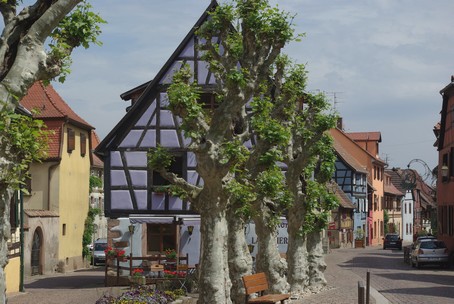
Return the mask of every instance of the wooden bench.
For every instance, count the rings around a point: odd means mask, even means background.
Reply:
[[[273,304],[277,302],[284,304],[284,301],[290,299],[290,294],[269,294],[263,295],[264,291],[268,290],[269,286],[264,272],[255,274],[243,276],[242,278],[246,291],[246,303],[260,303]],[[255,298],[249,299],[249,295],[253,294],[258,292],[259,296]]]

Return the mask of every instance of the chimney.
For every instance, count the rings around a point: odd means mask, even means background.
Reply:
[[[337,125],[336,126],[339,130],[343,130],[343,122],[342,117],[339,117],[337,121]]]

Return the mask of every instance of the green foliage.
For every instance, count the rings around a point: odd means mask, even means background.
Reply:
[[[14,189],[19,189],[21,185],[25,185],[25,179],[29,177],[28,169],[31,162],[39,162],[47,156],[48,146],[48,137],[52,132],[46,129],[45,124],[40,120],[34,119],[30,116],[15,113],[8,110],[5,106],[0,113],[0,132],[3,136],[1,138],[0,144],[9,158],[15,165],[7,172],[1,172],[2,182],[7,184]],[[25,187],[21,190],[26,192]]]
[[[174,74],[173,81],[167,91],[170,105],[169,106],[170,110],[175,114],[179,116],[183,119],[181,127],[185,134],[185,136],[194,140],[200,139],[202,130],[198,124],[199,118],[203,117],[203,110],[202,105],[197,102],[200,96],[200,88],[195,84],[191,84],[190,80],[192,76],[190,68],[188,65],[184,65],[179,71]]]
[[[169,168],[174,160],[174,157],[164,148],[160,146],[159,146],[155,148],[150,148],[147,154],[148,158],[148,164],[151,169],[158,171]]]
[[[70,71],[69,66],[72,64],[70,56],[72,49],[81,46],[86,49],[89,48],[90,44],[101,45],[103,44],[97,39],[101,32],[100,24],[107,23],[99,15],[91,11],[92,6],[87,1],[83,1],[67,16],[62,20],[57,28],[55,28],[51,35],[50,54],[54,60],[61,61],[62,65],[62,72],[57,80],[63,83]]]
[[[241,167],[246,161],[249,155],[249,151],[243,144],[243,143],[238,140],[234,140],[223,143],[220,150],[221,157],[220,162],[222,164],[226,164],[229,162],[236,164],[235,168]]]
[[[184,200],[188,199],[189,195],[188,195],[187,191],[186,191],[180,187],[176,185],[170,185],[170,194],[173,196],[178,197],[183,200]]]
[[[389,220],[389,215],[387,210],[383,210],[384,214],[384,218],[383,222],[384,228],[384,232],[386,235],[389,231],[389,224],[388,226]]]
[[[242,180],[238,179],[234,179],[229,182],[226,186],[226,188],[230,195],[231,201],[235,203],[236,210],[236,214],[237,214],[246,218],[251,218],[253,210],[252,208],[252,204],[257,198],[256,193],[254,190],[254,186],[246,180]]]
[[[92,189],[96,187],[101,188],[102,186],[102,179],[100,177],[96,176],[90,175],[89,184],[89,191],[92,192]]]
[[[290,139],[290,133],[287,127],[282,124],[282,116],[280,117],[274,118],[272,113],[275,106],[270,99],[262,95],[261,97],[255,98],[251,104],[252,108],[252,116],[251,123],[255,133],[259,136],[259,138],[267,142],[271,146],[282,147],[287,144]],[[278,153],[272,153],[276,157],[275,161],[283,159]]]
[[[87,245],[91,244],[93,239],[94,229],[94,222],[95,216],[100,214],[101,210],[98,208],[92,208],[90,205],[89,209],[86,220],[85,220],[83,237],[82,242],[82,254],[84,258],[89,257],[91,253]]]

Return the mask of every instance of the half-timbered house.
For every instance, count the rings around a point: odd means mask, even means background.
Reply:
[[[199,217],[191,208],[190,203],[170,194],[168,190],[168,182],[157,173],[149,169],[147,163],[147,151],[151,148],[159,146],[164,147],[174,155],[174,161],[170,170],[195,185],[203,184],[196,171],[196,163],[194,154],[187,151],[189,141],[180,129],[181,120],[168,109],[169,102],[166,91],[172,80],[173,74],[185,64],[190,66],[194,78],[202,90],[200,100],[208,109],[215,106],[213,93],[215,85],[215,78],[208,69],[208,64],[202,60],[197,46],[202,42],[194,31],[209,17],[208,12],[218,4],[213,0],[206,10],[157,74],[154,79],[122,94],[121,98],[131,102],[126,114],[121,120],[99,145],[95,152],[104,160],[105,192],[105,213],[111,220],[109,227],[109,240],[123,244],[134,244],[132,251],[134,255],[143,256],[163,251],[169,248],[178,250],[182,254],[189,253],[190,263],[194,264],[198,262],[199,239]],[[125,248],[127,252],[132,248]]]

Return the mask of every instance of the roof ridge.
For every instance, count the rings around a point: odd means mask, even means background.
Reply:
[[[53,99],[49,93],[47,89],[47,88],[42,81],[39,81],[39,85],[41,86],[49,101],[55,108],[57,111],[61,113],[64,117],[68,117],[68,114],[63,111],[58,107],[56,102]],[[54,90],[56,94],[60,97],[60,99],[64,102],[60,95]],[[47,85],[50,86],[50,85],[51,84]]]

